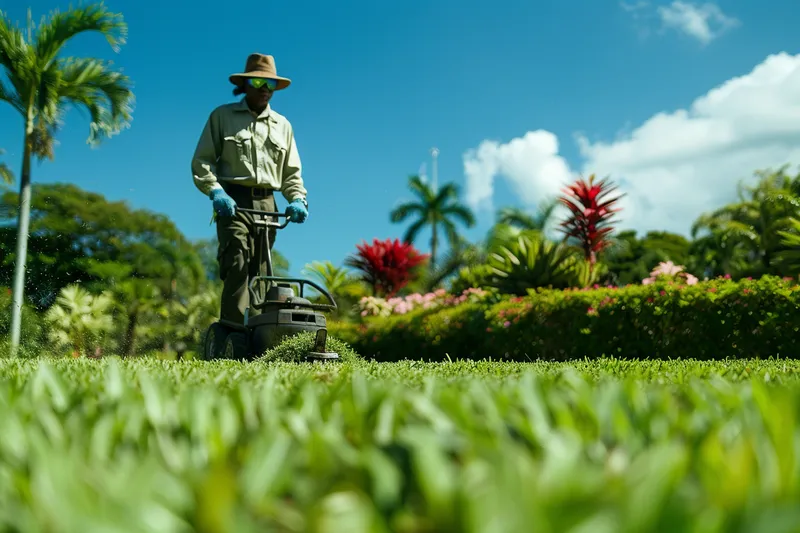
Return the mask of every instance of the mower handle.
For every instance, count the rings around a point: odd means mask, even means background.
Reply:
[[[287,227],[289,223],[288,214],[285,213],[264,211],[246,208],[241,208],[237,207],[236,210],[245,213],[267,217],[285,217],[288,219],[282,224],[270,222],[267,220],[256,220],[254,223],[280,229]]]
[[[252,278],[249,284],[249,290],[252,297],[255,285],[258,280],[266,280],[274,282],[294,282],[300,284],[300,292],[299,297],[303,298],[303,292],[304,285],[310,285],[324,295],[332,304],[313,304],[307,305],[303,304],[303,307],[319,310],[324,310],[335,311],[338,307],[334,299],[329,292],[322,287],[312,281],[306,279],[276,276],[268,276],[260,275]],[[272,304],[282,304],[283,302],[276,300],[265,300],[258,302],[253,302],[251,305],[255,308],[261,310],[267,305]]]

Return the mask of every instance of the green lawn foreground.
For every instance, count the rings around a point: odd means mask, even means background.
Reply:
[[[357,361],[334,364],[265,363],[47,358],[32,360],[0,359],[0,528],[5,531],[92,532],[276,531],[363,532],[521,531],[593,533],[665,531],[755,531],[769,533],[796,531],[800,519],[798,467],[798,412],[800,408],[800,365],[795,361],[646,362],[604,360],[569,363],[418,362],[380,363]]]

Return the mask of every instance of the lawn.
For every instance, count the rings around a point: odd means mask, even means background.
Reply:
[[[301,364],[134,360],[0,360],[0,502],[0,528],[10,531],[91,532],[267,531],[428,532],[458,531],[481,532],[534,531],[540,532],[755,531],[765,533],[796,531],[800,518],[798,468],[799,365],[793,361],[665,362],[494,363],[490,362]]]

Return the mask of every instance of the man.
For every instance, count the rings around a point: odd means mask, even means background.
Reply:
[[[256,265],[259,251],[265,260],[266,252],[262,250],[263,238],[258,240],[252,214],[237,211],[236,207],[276,212],[275,191],[280,191],[289,204],[286,211],[290,221],[302,224],[308,216],[308,207],[299,157],[291,124],[286,118],[273,110],[269,104],[274,91],[285,89],[292,81],[277,75],[274,58],[270,55],[252,54],[247,58],[244,72],[231,75],[228,80],[234,85],[233,95],[245,94],[240,102],[222,105],[211,112],[197,145],[191,164],[194,183],[199,190],[211,199],[215,216],[219,246],[217,255],[223,287],[221,306],[221,319],[243,324],[245,310],[249,304],[248,283],[264,268],[265,262]],[[270,249],[276,238],[275,228],[269,228]],[[258,311],[251,309],[251,316]]]

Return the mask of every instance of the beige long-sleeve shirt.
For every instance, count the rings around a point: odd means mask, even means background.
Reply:
[[[302,176],[302,167],[296,144],[292,125],[286,118],[269,107],[256,117],[243,98],[240,102],[222,105],[212,111],[206,123],[196,147],[191,164],[194,183],[199,190],[207,195],[214,189],[221,187],[220,182],[232,182],[247,186],[265,186],[281,192],[288,202],[307,196]]]

